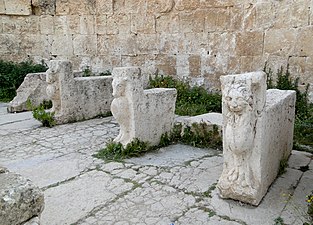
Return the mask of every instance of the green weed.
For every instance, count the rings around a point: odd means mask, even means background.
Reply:
[[[222,149],[222,139],[216,126],[213,126],[212,130],[207,129],[203,124],[198,125],[193,123],[192,127],[184,127],[184,129],[182,125],[175,125],[170,133],[166,133],[161,136],[159,145],[155,146],[148,145],[150,143],[139,141],[141,140],[136,139],[130,143],[125,147],[121,143],[117,143],[112,141],[108,142],[105,148],[101,150],[96,154],[94,155],[96,158],[119,161],[126,158],[137,157],[154,150],[171,145],[171,144],[182,143],[187,145],[191,145],[196,147],[209,148],[217,148]]]
[[[32,110],[32,114],[35,119],[41,122],[44,127],[50,127],[50,128],[56,125],[56,123],[54,119],[54,112],[46,112],[46,109],[50,109],[52,107],[52,103],[53,102],[44,100],[38,107],[35,107],[32,105],[30,100],[28,100],[27,103],[27,108],[30,110]]]

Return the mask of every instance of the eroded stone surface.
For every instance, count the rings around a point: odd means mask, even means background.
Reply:
[[[110,106],[112,99],[112,86],[111,88],[112,77],[110,76],[75,77],[73,76],[72,65],[69,61],[62,61],[52,60],[50,62],[49,69],[47,72],[47,93],[53,104],[51,112],[55,112],[54,118],[58,124],[62,124],[82,120],[93,118],[99,116],[106,115],[110,110]]]
[[[0,216],[0,224],[6,225],[15,224],[20,224],[40,215],[44,208],[44,197],[42,192],[37,186],[33,185],[31,181],[24,178],[17,174],[9,172],[2,168],[0,168],[0,209],[1,207]]]
[[[120,134],[113,140],[116,142],[120,142],[125,146],[135,139],[139,139],[141,141],[147,142],[151,145],[157,145],[160,141],[161,135],[171,131],[174,120],[174,114],[177,91],[173,88],[157,88],[145,90],[143,88],[143,81],[140,68],[130,67],[120,68],[113,69],[113,80],[112,84],[113,88],[113,96],[114,98],[111,105],[111,111],[120,126]]]
[[[270,90],[266,91],[266,74],[263,72],[255,72],[246,74],[221,76],[223,99],[223,145],[224,161],[223,172],[219,180],[218,186],[221,196],[225,198],[231,198],[255,205],[258,205],[277,175],[281,161],[287,161],[292,149],[293,139],[293,132],[295,112],[295,91]]]
[[[226,200],[219,198],[216,188],[216,182],[222,171],[222,156],[220,151],[194,148],[189,146],[177,145],[148,154],[141,158],[136,158],[121,162],[104,162],[91,156],[105,146],[106,142],[117,135],[119,130],[117,123],[112,117],[97,119],[57,126],[50,129],[42,127],[20,127],[23,118],[18,114],[10,114],[12,126],[15,126],[15,130],[1,134],[0,151],[0,164],[5,166],[11,170],[23,173],[42,186],[47,198],[42,224],[133,224],[185,224],[225,224],[230,225],[245,224],[250,225],[259,224],[273,225],[275,218],[282,216],[285,221],[294,221],[296,214],[292,214],[283,212],[289,199],[294,193],[296,186],[295,202],[302,202],[306,193],[300,194],[304,187],[311,187],[307,182],[312,181],[312,174],[313,164],[309,154],[300,152],[293,152],[289,162],[291,168],[273,183],[266,196],[257,208],[231,200]],[[307,173],[297,169],[309,164]],[[25,116],[24,120],[33,120]],[[4,125],[0,123],[0,132]],[[301,186],[297,191],[298,182]],[[304,209],[306,202],[301,205]]]
[[[32,106],[35,107],[39,106],[44,100],[49,101],[48,97],[46,93],[47,84],[46,79],[46,74],[44,73],[30,73],[32,74],[27,74],[23,82],[16,91],[17,93],[16,97],[9,103],[8,107],[8,111],[11,112],[19,112],[23,111],[30,110],[27,105],[27,101],[29,100]]]

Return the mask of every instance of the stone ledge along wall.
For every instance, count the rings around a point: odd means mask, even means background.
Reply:
[[[300,82],[313,83],[313,0],[241,0],[94,0],[0,0],[0,59],[6,59],[18,61],[30,58],[38,62],[42,60],[59,59],[72,60],[75,69],[82,69],[89,65],[94,73],[120,66],[142,66],[146,68],[158,69],[160,74],[168,74],[188,78],[199,84],[204,84],[213,89],[220,87],[219,79],[220,75],[241,73],[251,71],[261,70],[266,60],[274,71],[281,66],[285,67],[289,62],[291,71],[294,76],[301,76]]]

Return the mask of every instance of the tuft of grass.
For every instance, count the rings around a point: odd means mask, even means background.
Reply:
[[[153,149],[154,148],[147,143],[148,142],[143,142],[138,139],[134,139],[131,143],[127,144],[125,148],[121,143],[117,143],[112,141],[109,141],[104,149],[100,150],[97,154],[93,155],[95,157],[101,159],[111,160],[118,161],[122,160],[126,158],[137,157]]]
[[[281,160],[279,166],[278,175],[276,176],[281,176],[282,174],[286,173],[286,169],[288,165],[288,158],[284,158],[282,159]]]
[[[108,76],[112,75],[111,71],[107,70],[98,74],[100,75],[98,76]]]
[[[202,114],[210,112],[221,112],[221,106],[222,98],[220,94],[216,93],[210,93],[202,87],[191,87],[188,83],[177,80],[169,76],[157,75],[154,79],[150,77],[149,82],[149,88],[177,88],[177,98],[175,112],[178,115],[185,116],[183,115],[193,116]]]
[[[83,71],[83,75],[81,76],[85,77],[89,77],[93,75],[93,74],[89,66],[87,66]]]
[[[211,130],[207,129],[203,124],[198,125],[193,123],[192,127],[184,127],[181,125],[175,125],[170,133],[166,133],[161,136],[159,145],[155,146],[150,146],[149,143],[140,141],[139,139],[135,139],[125,147],[120,143],[109,141],[104,149],[100,150],[94,157],[108,160],[120,161],[126,158],[138,157],[148,152],[155,150],[159,148],[168,146],[172,144],[181,143],[197,147],[208,148],[215,148],[222,149],[222,139],[216,126]]]
[[[17,88],[21,85],[26,75],[29,73],[45,72],[48,69],[46,65],[45,65],[43,61],[42,64],[35,64],[31,61],[27,61],[19,63],[16,63],[9,61],[0,60],[0,101],[6,102],[10,101],[16,96],[16,92]]]
[[[32,110],[32,114],[35,119],[41,122],[44,127],[50,127],[50,128],[56,125],[56,123],[54,119],[54,112],[46,112],[46,109],[50,109],[52,106],[52,101],[49,101],[45,100],[37,107],[35,107],[32,105],[30,100],[28,100],[27,103],[27,108],[30,110]]]
[[[274,219],[274,223],[275,221],[274,225],[287,225],[283,222],[285,221],[280,217],[276,217],[278,218]]]

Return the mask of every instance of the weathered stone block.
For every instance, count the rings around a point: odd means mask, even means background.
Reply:
[[[213,8],[226,7],[230,7],[236,5],[237,1],[233,0],[200,0],[201,5],[199,6],[204,7]]]
[[[288,1],[276,2],[275,5],[275,12],[273,9],[272,14],[275,14],[275,20],[274,27],[277,28],[294,28],[307,26],[310,17],[309,12],[309,10],[311,2],[310,0],[304,0],[300,1]]]
[[[259,204],[269,187],[275,179],[278,173],[281,161],[286,161],[291,153],[293,141],[293,131],[295,112],[295,91],[270,90],[266,91],[266,75],[263,71],[245,74],[224,76],[221,77],[223,100],[223,150],[224,160],[223,171],[218,183],[218,187],[220,194],[223,198],[231,198],[255,205]]]
[[[96,5],[97,13],[98,15],[109,14],[113,14],[113,2],[115,1],[111,0],[105,0],[107,1],[100,0],[96,0]]]
[[[40,216],[40,215],[44,208],[44,197],[42,191],[37,187],[33,185],[31,181],[24,178],[17,174],[8,172],[8,171],[0,167],[0,209],[1,207],[0,216],[0,224],[5,225],[22,224],[35,217]]]
[[[268,28],[272,28],[274,25],[276,15],[274,12],[276,11],[275,7],[279,8],[272,2],[263,2],[256,5],[256,16],[257,14],[256,25],[257,27],[265,29]]]
[[[297,30],[295,29],[271,29],[265,32],[264,51],[264,52],[272,55],[276,55],[287,56],[291,55],[294,51],[295,44],[297,43],[296,38],[297,40]]]
[[[205,17],[206,12],[202,10],[201,11],[197,11],[190,13],[184,12],[180,14],[180,16],[179,27],[181,32],[186,33],[194,32],[199,33],[204,31]]]
[[[0,34],[0,43],[1,49],[0,47],[0,52],[2,55],[7,54],[17,54],[19,47],[19,40],[17,36],[18,35],[10,34]]]
[[[158,72],[161,74],[166,75],[172,74],[176,74],[176,56],[164,55],[158,55],[155,61],[156,61],[156,67],[158,68]]]
[[[110,76],[75,77],[74,77],[71,63],[67,61],[61,61],[53,60],[50,61],[49,70],[46,72],[48,85],[47,90],[48,97],[52,100],[53,106],[50,111],[55,112],[55,119],[57,124],[61,124],[71,122],[93,118],[97,116],[107,114],[110,110],[110,105],[112,101],[112,86],[111,88],[112,77]]]
[[[176,14],[173,13],[169,14],[163,14],[157,17],[156,18],[156,31],[157,33],[174,34],[179,33],[179,14]]]
[[[44,100],[48,100],[48,97],[46,93],[47,84],[46,79],[46,74],[44,73],[30,73],[32,74],[27,74],[23,82],[17,90],[17,94],[15,98],[9,103],[8,108],[8,112],[20,112],[24,111],[29,110],[27,107],[27,101],[29,100],[32,104],[32,105],[36,107],[40,105]]]
[[[138,51],[139,45],[138,41],[137,40],[137,35],[130,35],[124,36],[126,35],[122,34],[114,37],[114,46],[113,51],[115,54],[122,55],[135,55],[139,53]]]
[[[147,2],[147,12],[150,13],[154,14],[161,13],[168,13],[172,11],[174,7],[175,3],[175,1],[173,0],[151,0]]]
[[[205,11],[205,30],[209,32],[216,31],[223,31],[228,29],[230,25],[230,17],[229,12],[227,8],[213,8]]]
[[[20,34],[39,34],[39,18],[35,16],[23,17],[25,16],[12,16],[8,17],[3,17],[3,31],[6,33],[13,33],[21,35],[18,37],[21,38],[24,36]]]
[[[4,0],[0,0],[0,15],[3,14],[5,14],[5,7]]]
[[[31,1],[32,0],[13,0],[15,1],[9,0],[4,0],[5,8],[5,13],[8,15],[30,15],[32,14]]]
[[[171,131],[174,120],[174,114],[176,97],[177,93],[176,89],[171,89],[159,88],[144,90],[143,87],[142,77],[140,69],[136,67],[113,68],[113,84],[112,82],[114,100],[112,101],[111,108],[112,113],[120,126],[120,134],[113,140],[116,142],[120,142],[125,146],[136,138],[142,141],[148,142],[152,145],[157,145],[159,142],[162,134]]]
[[[98,55],[105,55],[105,56],[109,55],[114,46],[114,37],[113,39],[112,35],[97,35],[97,51]]]
[[[33,0],[31,1],[32,7],[32,13],[36,15],[55,15],[55,8],[56,0]]]
[[[74,54],[77,55],[95,55],[97,51],[96,46],[97,48],[97,39],[96,35],[76,35],[78,36],[74,36],[73,40]]]
[[[262,55],[263,43],[263,32],[259,32],[255,31],[256,32],[244,32],[238,33],[236,43],[236,54],[240,56],[255,56]]]
[[[54,34],[54,17],[49,15],[44,15],[40,17],[40,33],[43,34]]]
[[[189,75],[192,77],[197,77],[201,75],[201,59],[199,55],[190,55],[188,60],[189,62]]]
[[[179,11],[190,10],[194,10],[198,8],[199,8],[200,4],[200,0],[178,0],[175,5],[175,9]]]
[[[54,35],[50,37],[52,38],[51,43],[51,54],[54,55],[61,55],[65,56],[69,55],[73,55],[73,43],[72,36],[70,35]]]
[[[87,34],[85,35],[90,34],[88,35],[93,34],[95,33],[95,17],[92,15],[83,15],[85,16],[80,16],[80,34]]]
[[[56,15],[94,15],[96,12],[97,5],[96,4],[96,0],[56,0]]]
[[[152,15],[144,15],[140,13],[136,14],[132,14],[131,17],[131,32],[136,34],[139,33],[146,33],[144,34],[151,33],[156,33],[155,26],[155,17]]]
[[[106,26],[107,24],[106,34],[110,34],[108,35],[115,34],[123,34],[127,35],[130,34],[131,27],[131,23],[130,21],[131,15],[129,14],[115,14],[111,16],[107,16],[107,21]]]
[[[138,51],[142,54],[158,54],[159,52],[159,35],[155,34],[138,34],[137,37],[138,47]]]
[[[306,27],[308,28],[299,29],[297,39],[295,50],[295,53],[300,56],[313,56],[313,43],[310,37],[312,37],[313,33],[313,27]]]

